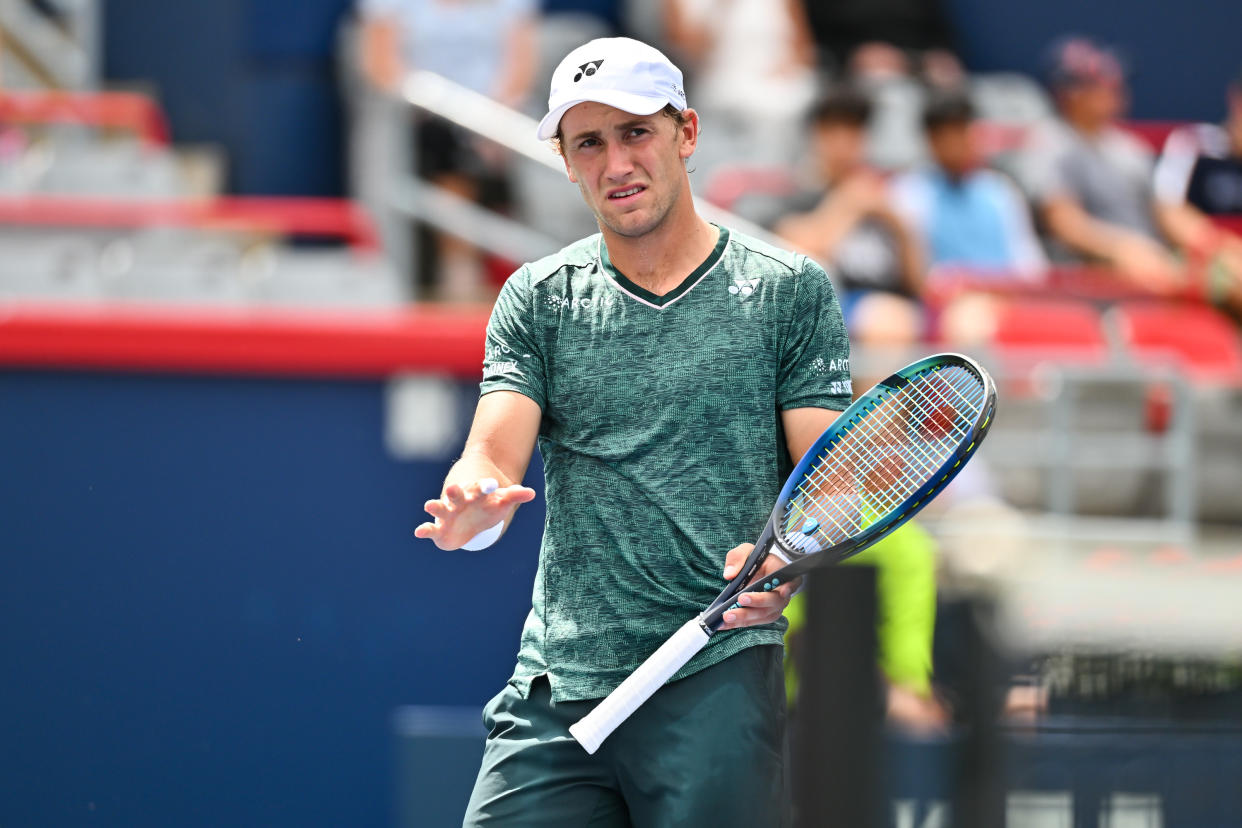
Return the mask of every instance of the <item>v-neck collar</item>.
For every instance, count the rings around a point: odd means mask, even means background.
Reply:
[[[705,260],[678,285],[670,291],[662,295],[657,295],[637,285],[615,268],[611,261],[602,235],[599,244],[599,257],[604,275],[615,284],[618,289],[643,304],[659,309],[668,307],[690,291],[720,262],[729,239],[729,232],[727,228],[718,226],[718,238],[714,247]]]

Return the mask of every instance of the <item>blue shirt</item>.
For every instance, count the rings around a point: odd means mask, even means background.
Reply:
[[[932,265],[962,266],[981,269],[1029,272],[1046,267],[1046,260],[1034,232],[1029,213],[1019,191],[1010,181],[994,171],[980,168],[961,179],[952,179],[939,168],[929,167],[908,173],[894,181],[892,191],[895,208],[909,221],[924,245]]]

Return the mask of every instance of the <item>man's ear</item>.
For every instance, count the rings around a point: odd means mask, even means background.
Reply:
[[[700,121],[697,112],[691,108],[687,108],[682,113],[686,121],[680,126],[680,138],[679,155],[683,160],[691,157],[697,149],[697,144],[700,132]]]

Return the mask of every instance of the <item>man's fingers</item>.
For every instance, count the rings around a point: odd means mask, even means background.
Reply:
[[[720,629],[727,629],[766,624],[776,621],[781,615],[780,611],[768,608],[752,608],[729,609],[725,614],[725,622]]]
[[[752,543],[744,543],[732,549],[726,554],[725,565],[723,575],[726,580],[731,580],[736,577],[754,547]]]
[[[439,528],[436,524],[428,522],[419,525],[414,531],[415,536],[421,539],[433,538],[438,532]]]
[[[459,505],[465,501],[465,494],[461,486],[454,484],[450,484],[444,488],[442,499],[446,500],[451,506],[455,506]]]
[[[448,506],[441,500],[430,500],[426,501],[424,508],[426,512],[434,517],[442,519],[447,517],[450,511]]]
[[[531,488],[519,485],[514,485],[508,487],[497,489],[495,495],[500,504],[518,504],[532,501],[536,496],[535,490]]]
[[[780,594],[786,603],[789,601],[800,586],[803,576],[799,576],[793,580],[783,584],[774,591]]]
[[[743,592],[736,601],[741,607],[748,608],[775,609],[779,611],[785,607],[787,600],[780,594],[779,590],[760,592]]]
[[[770,623],[776,621],[782,614],[788,603],[788,597],[779,589],[761,592],[745,592],[737,597],[738,608],[727,611],[724,616],[725,623],[721,629],[726,629]]]

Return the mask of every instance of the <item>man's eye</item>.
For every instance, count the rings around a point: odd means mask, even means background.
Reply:
[[[630,136],[635,137],[639,137],[646,134],[649,131],[645,128],[641,127],[634,127],[629,132]]]
[[[589,138],[582,141],[578,144],[579,149],[583,149],[593,147],[598,144],[597,139]]]

